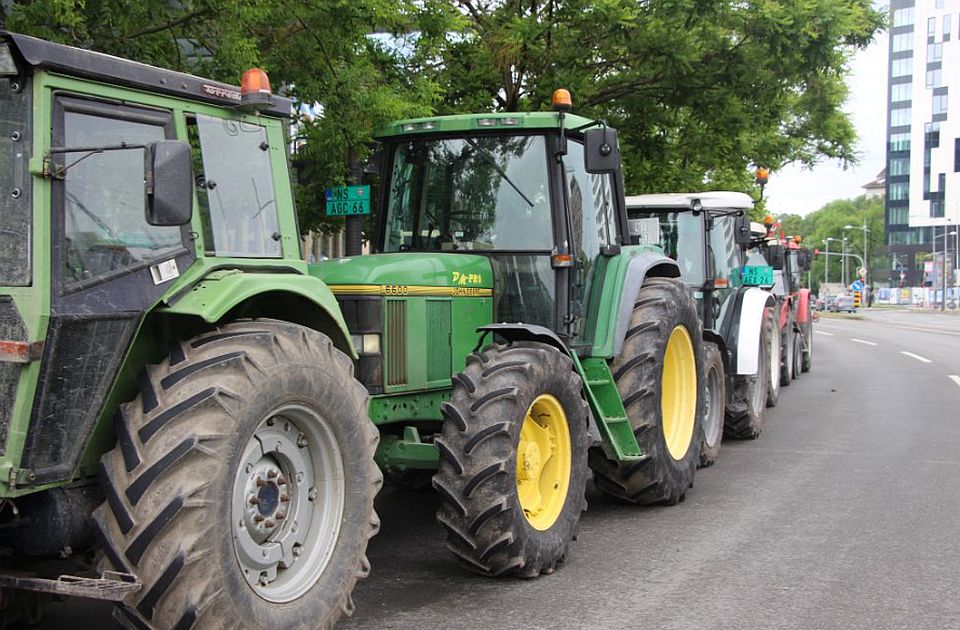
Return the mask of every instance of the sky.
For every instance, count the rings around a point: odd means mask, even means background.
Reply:
[[[850,93],[844,110],[851,114],[859,137],[857,147],[860,163],[845,170],[835,161],[818,163],[812,170],[792,165],[771,173],[764,194],[768,210],[776,214],[791,213],[805,215],[820,208],[830,201],[857,197],[864,193],[861,186],[873,180],[884,167],[886,146],[886,114],[888,33],[882,31],[869,47],[857,53],[851,63],[848,81]]]

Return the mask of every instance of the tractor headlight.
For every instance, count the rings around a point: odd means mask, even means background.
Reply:
[[[362,334],[362,343],[361,345],[363,354],[380,354],[380,334]]]

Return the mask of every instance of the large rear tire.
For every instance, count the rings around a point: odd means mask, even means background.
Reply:
[[[556,348],[539,343],[521,342],[491,347],[469,356],[464,371],[454,376],[452,399],[441,407],[444,418],[441,437],[435,441],[441,458],[433,483],[442,500],[436,518],[447,533],[447,546],[468,569],[483,575],[532,577],[551,572],[564,560],[586,502],[588,431],[588,408],[584,398],[582,381],[574,370],[572,360]]]
[[[621,353],[609,363],[639,446],[645,456],[641,461],[618,462],[609,459],[600,448],[591,449],[590,460],[597,489],[616,499],[639,504],[675,504],[684,499],[686,491],[692,485],[699,456],[703,398],[703,348],[700,324],[695,305],[681,281],[665,278],[647,278],[638,294]]]
[[[758,350],[758,366],[757,373],[753,375],[739,375],[734,377],[734,389],[731,402],[727,407],[725,417],[724,436],[736,439],[756,439],[763,430],[768,385],[779,377],[779,366],[771,363],[771,348],[779,343],[779,335],[772,314],[765,318]]]
[[[135,573],[144,587],[116,611],[118,622],[135,628],[232,628],[331,627],[341,615],[352,613],[351,590],[370,571],[364,550],[379,526],[372,502],[383,480],[373,458],[379,435],[367,416],[367,391],[352,377],[353,364],[324,334],[299,326],[270,319],[231,323],[174,346],[168,359],[143,371],[138,399],[119,408],[115,423],[118,445],[101,459],[101,479],[107,500],[93,515],[104,553],[104,567]]]
[[[808,312],[808,317],[806,322],[803,327],[804,333],[804,347],[801,367],[801,371],[805,373],[811,371],[812,367],[813,342],[813,332],[814,312]]]
[[[804,354],[803,347],[803,341],[801,333],[796,330],[791,330],[791,334],[793,346],[793,353],[792,376],[794,380],[798,379],[802,371],[802,366]]]
[[[769,344],[768,351],[767,365],[766,402],[766,407],[777,407],[781,387],[782,367],[782,357],[783,345],[780,331],[777,325],[777,315],[775,310],[771,310],[764,324],[762,344]]]
[[[780,337],[783,350],[783,354],[780,369],[780,386],[789,386],[794,377],[793,369],[795,361],[795,357],[794,353],[795,349],[793,328],[794,324],[792,315],[788,314],[786,323],[784,327],[780,332]]]
[[[724,425],[725,393],[725,383],[724,368],[720,350],[716,344],[704,342],[704,405],[702,425],[703,436],[700,448],[700,467],[712,466],[717,460],[721,446]]]

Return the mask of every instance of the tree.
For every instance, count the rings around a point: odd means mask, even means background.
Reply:
[[[793,161],[810,165],[825,157],[854,163],[854,130],[848,115],[840,109],[847,94],[843,76],[851,53],[866,46],[883,23],[883,15],[872,8],[870,0],[674,0],[655,2],[624,0],[458,0],[468,28],[446,47],[438,81],[445,89],[444,109],[458,111],[491,107],[505,111],[545,109],[555,87],[567,87],[574,95],[577,112],[609,121],[620,129],[628,190],[632,193],[716,188],[751,189],[750,164],[761,164],[775,169]]]

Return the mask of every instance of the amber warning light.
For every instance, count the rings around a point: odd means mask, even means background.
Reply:
[[[569,91],[561,88],[555,91],[552,96],[552,106],[555,111],[564,112],[570,111],[572,108],[572,99]]]
[[[242,77],[241,86],[241,107],[246,110],[251,111],[258,111],[264,109],[272,104],[272,96],[268,76],[264,71],[258,68],[252,68],[245,71]]]

